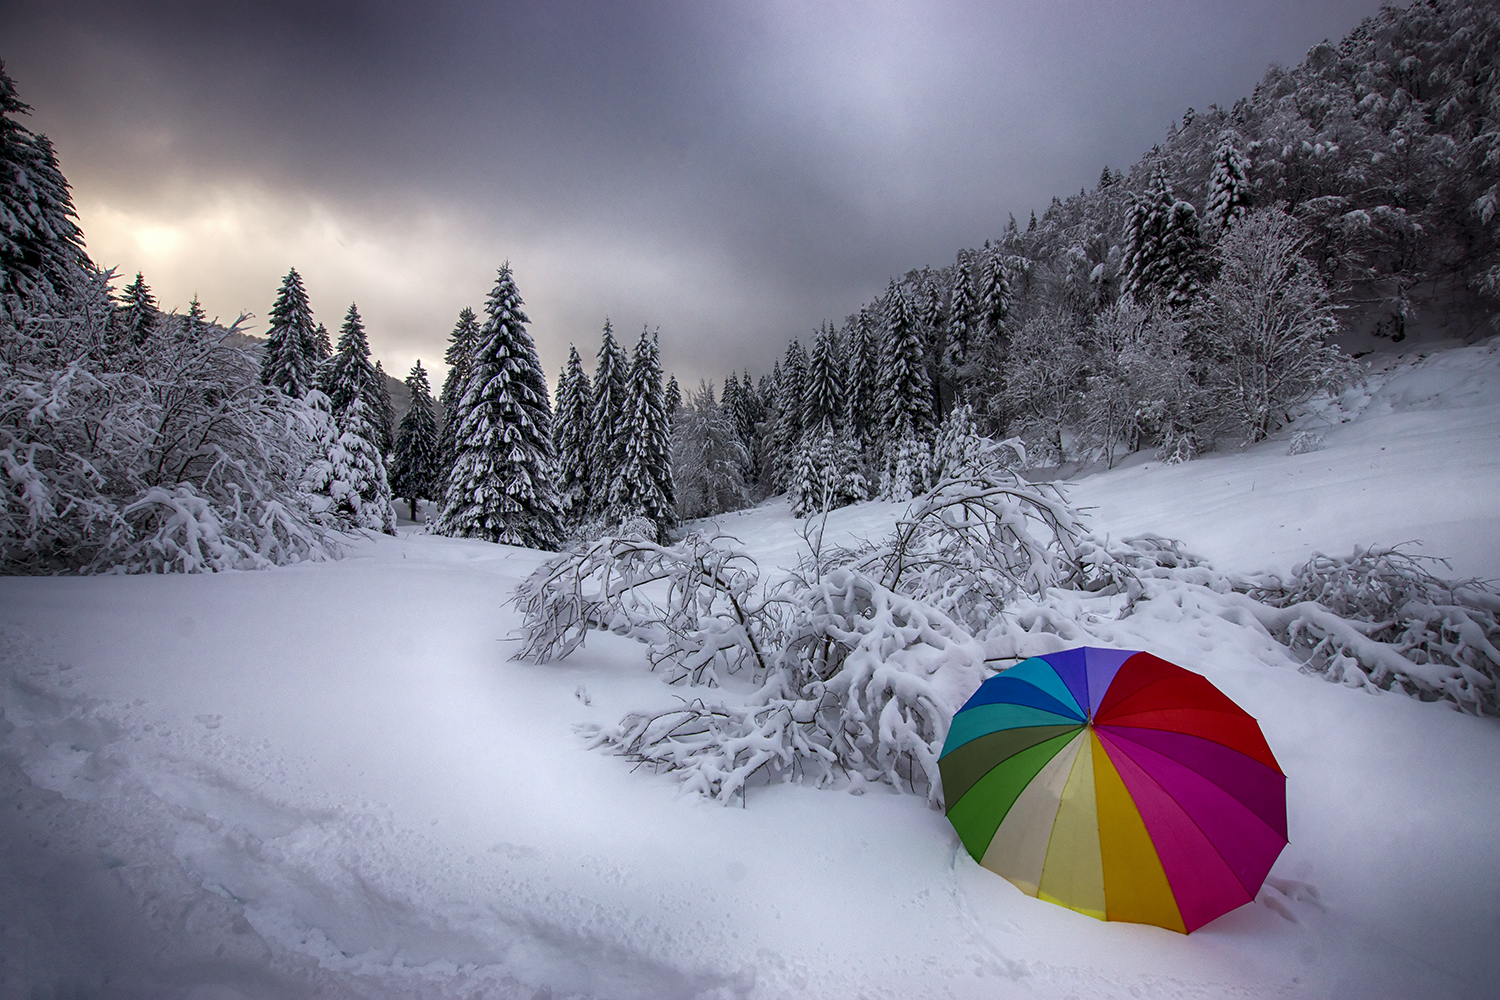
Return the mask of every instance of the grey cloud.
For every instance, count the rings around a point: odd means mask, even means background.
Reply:
[[[374,233],[413,202],[430,202],[459,221],[466,242],[489,251],[488,231],[578,258],[534,267],[557,277],[522,290],[533,312],[561,325],[536,331],[549,365],[559,363],[571,338],[590,353],[603,317],[662,326],[666,359],[690,377],[736,366],[768,367],[786,338],[847,314],[907,267],[946,263],[958,249],[999,233],[1010,211],[1020,217],[1095,180],[1102,165],[1128,166],[1191,104],[1226,103],[1249,91],[1270,61],[1293,62],[1322,37],[1339,37],[1378,6],[1373,0],[1327,2],[854,4],[550,3],[21,3],[0,0],[6,63],[79,190],[151,208],[236,179],[338,206]],[[685,262],[698,287],[653,286],[654,303],[619,294],[613,275]],[[433,301],[426,322],[405,319],[390,335],[438,357],[453,303]],[[244,293],[268,303],[275,285]]]

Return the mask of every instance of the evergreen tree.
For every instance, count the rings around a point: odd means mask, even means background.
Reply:
[[[927,473],[925,456],[929,453],[933,427],[928,378],[923,356],[923,345],[914,319],[901,286],[892,280],[887,296],[887,328],[879,380],[881,400],[885,408],[885,472],[882,478],[882,493],[888,499],[910,498],[925,482]]]
[[[845,506],[869,498],[857,445],[849,438],[837,435],[833,429],[825,425],[821,430],[810,428],[805,434],[794,465],[789,491],[793,516],[800,518]]]
[[[385,438],[389,435],[388,427],[383,435],[380,424],[383,418],[382,409],[383,376],[371,362],[367,337],[356,305],[351,303],[342,326],[336,354],[322,370],[322,390],[328,396],[335,415],[347,409],[353,399],[358,398],[363,402],[364,424],[371,436],[370,443],[381,454],[387,453]]]
[[[473,352],[480,330],[475,314],[471,308],[463,306],[451,334],[444,359],[449,369],[439,399],[442,420],[441,441],[442,466],[444,482],[452,465],[455,452],[455,435],[458,425],[458,410],[461,402]]]
[[[320,512],[325,519],[342,527],[395,533],[395,518],[385,463],[370,441],[373,433],[367,421],[364,401],[356,395],[350,399],[346,408],[332,413],[331,430],[336,436],[320,459],[314,462],[307,475],[308,493],[325,498],[326,505]],[[319,408],[327,405],[326,395],[310,390],[309,399]]]
[[[961,251],[958,256],[950,298],[948,347],[946,361],[949,366],[957,368],[968,362],[971,342],[978,332],[979,316],[973,290],[973,273],[972,256],[969,251]]]
[[[752,479],[751,472],[753,436],[753,427],[747,426],[747,401],[751,391],[744,386],[737,375],[732,372],[725,381],[720,406],[731,426],[745,447],[748,462],[743,472],[747,485]]]
[[[1006,325],[1011,295],[1011,290],[1003,258],[998,246],[993,247],[986,241],[986,251],[981,258],[982,270],[978,306],[980,319],[985,333],[993,342],[1004,338],[1007,332]]]
[[[546,384],[512,273],[508,263],[501,267],[486,303],[486,320],[474,344],[457,416],[454,462],[445,486],[443,507],[433,528],[441,534],[551,550],[561,543],[558,502],[552,483],[554,460],[551,435],[551,415]]]
[[[803,433],[803,401],[807,356],[799,341],[793,340],[788,346],[783,365],[778,369],[775,387],[775,412],[769,447],[771,489],[777,493],[789,488],[792,468]]]
[[[675,521],[675,504],[671,464],[671,444],[662,396],[662,376],[656,339],[644,329],[634,350],[628,386],[629,413],[625,437],[625,458],[618,481],[622,492],[612,505],[622,512],[621,523],[630,518],[645,518],[655,525],[654,539],[659,542],[665,540],[667,530]]]
[[[606,318],[593,383],[594,396],[591,418],[591,436],[588,458],[591,480],[591,515],[603,518],[606,523],[618,523],[617,512],[611,509],[612,501],[622,494],[618,482],[625,458],[628,405],[628,364],[623,350],[614,339],[611,322]]]
[[[819,329],[808,364],[803,394],[803,420],[804,432],[821,436],[826,432],[832,432],[842,422],[847,403],[845,395],[843,372],[834,330],[829,326]]]
[[[334,353],[333,345],[327,329],[323,323],[319,322],[316,328],[314,337],[316,346],[316,353],[320,365],[332,358]]]
[[[19,100],[13,83],[0,61],[0,293],[25,293],[34,291],[49,295],[62,295],[74,280],[94,269],[85,252],[82,233],[77,224],[69,186],[60,169],[52,145],[45,136],[34,134],[20,124],[16,117],[30,112],[30,107]]]
[[[741,474],[747,460],[743,447],[720,406],[716,403],[712,386],[702,383],[684,404],[673,427],[673,475],[679,516],[683,521],[743,508],[749,501],[749,492]]]
[[[441,445],[435,409],[427,374],[419,359],[404,382],[411,393],[411,405],[401,422],[397,433],[390,479],[391,494],[407,501],[413,522],[418,520],[418,500],[438,500],[441,483]]]
[[[1126,245],[1122,279],[1124,291],[1143,305],[1163,304],[1174,309],[1188,304],[1200,286],[1204,269],[1204,255],[1196,211],[1191,204],[1176,198],[1163,168],[1159,166],[1154,170],[1146,194],[1133,200],[1126,229]]]
[[[286,275],[270,313],[270,327],[262,355],[261,378],[263,383],[281,390],[286,396],[300,398],[316,386],[319,359],[309,302],[299,274],[292,268]]]
[[[681,391],[676,378],[673,374],[668,379],[664,392],[664,406],[670,418],[674,416],[681,407],[683,402]]]
[[[558,491],[561,516],[565,524],[574,527],[582,523],[589,508],[590,472],[588,463],[593,403],[593,388],[576,348],[570,344],[568,363],[559,376],[554,425],[554,441],[558,465]]]
[[[181,333],[185,339],[195,340],[205,334],[209,326],[206,315],[196,293],[189,305],[188,313],[183,318]]]
[[[1162,292],[1167,306],[1176,309],[1184,308],[1191,304],[1201,289],[1207,266],[1206,253],[1202,242],[1196,208],[1189,202],[1178,200],[1173,204],[1162,249],[1164,264]]]
[[[1213,165],[1209,183],[1209,194],[1204,217],[1213,230],[1221,232],[1228,229],[1248,211],[1250,199],[1249,162],[1236,146],[1232,133],[1227,132],[1222,135],[1213,156]]]
[[[948,322],[939,281],[930,269],[924,268],[921,276],[916,312],[924,341],[929,378],[932,393],[931,400],[934,423],[940,423],[943,415],[943,388],[947,366],[945,361],[948,351]]]
[[[846,427],[851,437],[856,441],[867,464],[873,466],[876,446],[881,438],[882,422],[877,403],[880,363],[874,328],[867,309],[862,308],[849,327],[846,392]]]
[[[144,345],[158,327],[161,317],[155,297],[144,281],[142,273],[138,271],[133,281],[123,289],[118,309],[118,321],[123,341],[128,345],[138,347]]]
[[[377,436],[377,444],[383,455],[391,454],[394,444],[394,409],[390,389],[390,381],[384,370],[381,362],[377,359],[374,364],[376,393],[372,408]]]

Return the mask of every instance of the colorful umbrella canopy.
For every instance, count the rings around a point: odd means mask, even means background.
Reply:
[[[1145,652],[1084,647],[1026,660],[986,681],[955,715],[939,763],[949,818],[973,858],[1029,894],[1101,919],[1153,924],[1186,933],[1253,899],[1287,840],[1284,777],[1255,720],[1203,677]]]

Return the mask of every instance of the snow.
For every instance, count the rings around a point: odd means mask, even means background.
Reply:
[[[1450,559],[1454,577],[1500,578],[1500,402],[1500,340],[1494,338],[1477,345],[1450,348],[1425,358],[1415,355],[1381,359],[1366,381],[1320,413],[1308,414],[1277,437],[1237,453],[1210,454],[1197,461],[1175,465],[1152,461],[1079,480],[1070,491],[1071,499],[1116,536],[1150,532],[1178,538],[1221,570],[1288,570],[1317,551],[1346,556],[1355,544],[1416,542],[1411,551]],[[1299,429],[1323,435],[1322,448],[1299,455],[1287,455],[1289,439]]]
[[[1300,672],[1283,647],[1205,590],[1140,602],[1131,618],[1090,624],[1102,641],[1151,650],[1201,672],[1258,718],[1288,777],[1290,842],[1258,900],[1186,937],[1151,927],[1103,923],[1025,896],[969,859],[946,820],[919,796],[868,785],[860,795],[788,785],[752,787],[744,807],[722,808],[608,754],[585,750],[575,727],[671,706],[680,692],[648,672],[643,647],[603,634],[560,664],[511,661],[519,615],[508,599],[542,553],[402,530],[401,537],[357,541],[344,561],[195,577],[7,578],[0,590],[0,997],[95,995],[110,997],[660,997],[1477,996],[1500,974],[1500,857],[1495,853],[1500,728],[1439,703],[1349,689]],[[1500,351],[1494,342],[1396,361],[1304,425],[1326,435],[1321,450],[1288,456],[1286,435],[1255,448],[1170,467],[1151,462],[1082,479],[1070,491],[1099,527],[1120,536],[1145,529],[1180,537],[1222,569],[1285,569],[1308,552],[1419,537],[1463,574],[1499,578]],[[767,564],[790,565],[802,544],[784,499],[717,519]],[[881,536],[905,505],[866,502],[829,515],[827,541]]]

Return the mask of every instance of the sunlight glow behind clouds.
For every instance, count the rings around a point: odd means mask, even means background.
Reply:
[[[564,363],[569,342],[592,360],[605,316],[588,303],[609,300],[617,339],[631,345],[643,326],[661,327],[665,355],[686,380],[714,376],[740,356],[725,350],[724,316],[741,322],[751,308],[728,277],[728,265],[694,247],[664,245],[652,235],[520,225],[509,235],[488,220],[435,204],[412,212],[412,197],[381,199],[385,205],[345,206],[242,184],[232,187],[176,188],[173,201],[131,203],[79,193],[78,210],[93,258],[121,262],[117,288],[142,270],[164,310],[184,311],[195,293],[211,316],[227,324],[241,311],[252,315],[242,328],[263,335],[270,306],[287,268],[295,266],[302,275],[316,315],[335,340],[349,302],[357,302],[375,356],[394,377],[403,378],[419,357],[438,383],[446,371],[441,358],[459,310],[466,305],[481,313],[497,267],[508,259],[516,273],[544,366],[552,374]],[[246,287],[258,289],[258,295],[246,301]],[[599,268],[601,256],[613,266]]]

